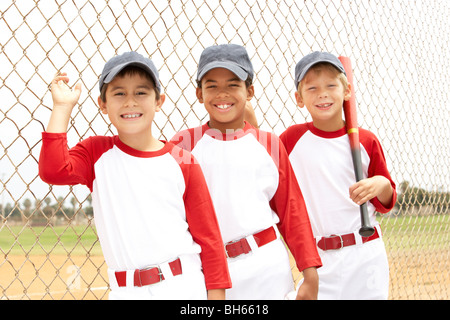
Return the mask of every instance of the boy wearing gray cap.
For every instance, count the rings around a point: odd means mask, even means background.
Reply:
[[[305,280],[296,297],[300,299],[316,299],[318,282],[316,268],[321,266],[302,195],[289,162],[287,154],[278,137],[270,133],[256,129],[244,120],[246,104],[253,96],[254,88],[252,84],[254,73],[248,54],[244,47],[232,44],[227,44],[205,48],[200,58],[197,77],[198,87],[196,91],[199,102],[203,103],[209,115],[209,121],[202,126],[185,130],[177,134],[172,141],[187,150],[191,151],[202,167],[215,207],[228,259],[228,263],[233,287],[227,291],[227,299],[283,299],[295,289],[287,251],[281,239],[280,233],[292,252],[299,270],[303,272]]]
[[[43,142],[39,163],[39,172],[41,179],[50,184],[65,185],[85,184],[92,194],[96,226],[108,270],[111,290],[109,299],[224,299],[225,289],[231,286],[225,253],[212,202],[200,167],[192,156],[171,143],[157,140],[152,134],[152,123],[156,112],[160,110],[165,98],[161,91],[158,72],[152,61],[135,52],[128,52],[110,59],[105,65],[99,81],[100,95],[98,102],[101,112],[107,115],[119,134],[112,136],[98,136],[87,138],[68,151],[66,132],[71,113],[80,96],[82,85],[76,84],[73,91],[66,85],[70,79],[64,72],[52,80],[51,91],[54,105],[47,129],[43,134]]]
[[[379,225],[375,218],[375,211],[386,213],[392,209],[396,200],[395,184],[390,177],[381,145],[373,133],[359,128],[362,161],[365,178],[356,184],[348,139],[343,118],[343,102],[351,97],[351,88],[347,81],[344,67],[336,56],[326,52],[313,52],[300,60],[295,69],[295,97],[299,107],[306,107],[312,118],[312,122],[294,125],[287,129],[280,137],[286,148],[299,184],[304,196],[323,266],[318,270],[319,278],[319,299],[388,299],[389,271],[387,257]],[[371,237],[361,237],[358,232],[360,225],[360,216],[359,205],[368,201],[369,218],[376,231]]]

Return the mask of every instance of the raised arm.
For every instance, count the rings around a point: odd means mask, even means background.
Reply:
[[[77,83],[72,90],[67,84],[69,80],[67,73],[61,73],[52,80],[51,86],[51,90],[53,102],[53,107],[50,119],[46,131],[52,133],[62,133],[67,131],[68,125],[73,108],[77,103],[81,93],[81,84]]]
[[[93,172],[88,149],[90,142],[78,145],[70,150],[68,150],[66,133],[72,110],[76,104],[80,96],[81,90],[81,84],[76,84],[72,90],[67,84],[69,80],[66,73],[62,73],[54,78],[51,84],[51,90],[53,102],[53,107],[47,129],[42,135],[42,146],[39,161],[39,174],[42,180],[50,184],[63,185],[67,185],[84,184],[91,188],[93,177]]]

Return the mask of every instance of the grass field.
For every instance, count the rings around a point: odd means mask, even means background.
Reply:
[[[388,217],[379,217],[378,219],[381,225],[384,237],[384,241],[387,248],[396,250],[400,249],[409,250],[415,250],[419,248],[424,249],[449,249],[449,237],[450,231],[449,229],[450,215],[435,215],[433,216],[424,216]]]
[[[102,255],[102,253],[96,232],[95,227],[91,226],[62,226],[32,227],[14,226],[9,228],[3,227],[0,231],[0,248],[2,253],[14,255],[38,255],[53,254],[58,255],[70,253],[73,255],[84,255],[87,253],[90,255]]]

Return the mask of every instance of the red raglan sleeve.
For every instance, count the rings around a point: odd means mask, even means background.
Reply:
[[[88,149],[89,141],[84,141],[78,144],[73,148],[69,150],[67,144],[67,137],[66,133],[52,133],[42,132],[42,144],[39,161],[39,175],[42,180],[47,183],[57,185],[73,185],[80,184],[87,185],[91,190],[94,173],[91,161],[91,156]]]
[[[182,169],[186,183],[186,187],[184,197],[186,212],[186,217],[189,227],[191,233],[195,242],[200,245],[202,250],[200,254],[207,289],[224,289],[231,288],[231,279],[229,274],[227,260],[221,235],[212,200],[201,168],[192,155],[190,155],[190,161],[184,161],[180,165]],[[183,153],[183,159],[186,160],[186,153]],[[174,148],[174,150],[176,154],[180,153]]]
[[[369,201],[375,206],[375,207],[378,212],[382,213],[386,213],[392,210],[396,202],[397,196],[396,185],[392,179],[387,167],[385,156],[380,142],[372,132],[360,128],[360,140],[362,144],[369,156],[370,160],[368,171],[368,178],[378,175],[386,177],[390,182],[391,186],[393,190],[393,195],[390,203],[385,207],[376,197]]]
[[[280,219],[278,227],[283,238],[295,259],[297,267],[300,271],[310,267],[321,267],[322,263],[318,253],[309,218],[303,196],[290,163],[286,150],[280,139],[271,139],[278,145],[274,146],[272,142],[272,153],[278,151],[278,159],[279,183],[278,188],[270,203],[272,210],[277,213]]]

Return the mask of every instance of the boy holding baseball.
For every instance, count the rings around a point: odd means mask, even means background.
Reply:
[[[44,182],[67,185],[85,184],[92,193],[96,226],[105,259],[107,264],[111,290],[110,299],[215,299],[223,299],[227,288],[231,286],[225,253],[212,202],[201,169],[190,154],[183,153],[183,159],[177,156],[180,150],[171,143],[157,140],[152,134],[152,122],[156,113],[160,110],[165,98],[161,91],[158,72],[152,61],[135,52],[128,52],[110,59],[105,65],[99,82],[100,94],[98,101],[102,113],[106,114],[119,134],[111,137],[101,136],[89,137],[68,151],[66,132],[72,109],[78,101],[81,91],[81,85],[77,84],[72,91],[66,84],[70,80],[64,72],[52,80],[51,91],[54,105],[46,132],[43,132],[43,142],[39,163],[39,173]]]
[[[247,102],[254,96],[253,77],[253,68],[246,50],[242,46],[230,44],[207,47],[201,55],[198,68],[196,92],[199,102],[203,103],[209,115],[209,121],[202,126],[185,130],[177,134],[172,141],[187,150],[191,151],[202,167],[215,207],[227,257],[233,288],[227,291],[227,299],[284,299],[288,293],[294,290],[293,280],[287,251],[280,237],[280,232],[294,256],[299,270],[303,272],[305,281],[298,291],[297,299],[316,299],[318,282],[316,268],[321,265],[301,191],[295,179],[286,151],[276,135],[253,128],[245,119]]]
[[[363,169],[365,178],[356,183],[348,139],[343,118],[343,102],[351,97],[351,88],[347,81],[345,70],[338,58],[327,52],[313,52],[300,60],[295,69],[296,100],[299,107],[306,107],[312,118],[312,122],[290,126],[280,137],[285,146],[304,197],[323,264],[319,271],[319,299],[388,299],[389,271],[387,257],[379,225],[375,218],[375,211],[386,213],[392,209],[396,200],[396,189],[388,170],[381,145],[373,133],[363,129],[359,129]],[[360,225],[360,216],[359,205],[367,201],[371,224],[376,227],[374,235],[369,237],[361,237],[358,232]]]

